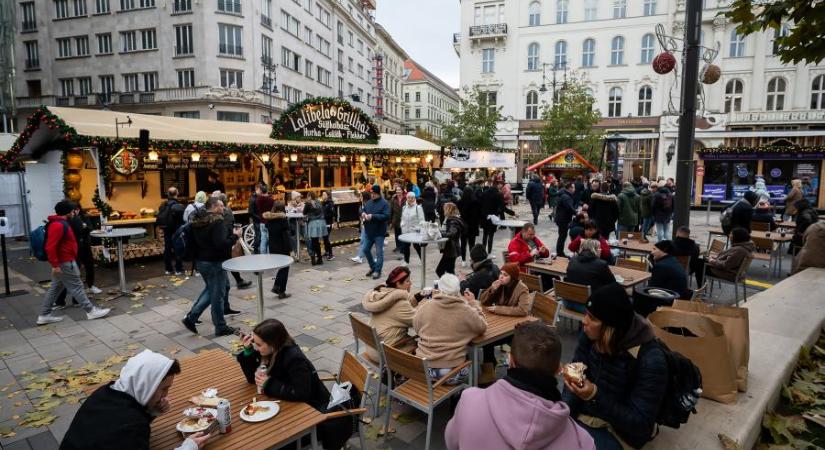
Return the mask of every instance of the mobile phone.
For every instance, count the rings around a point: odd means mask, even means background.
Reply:
[[[238,328],[236,328],[233,332],[233,334],[242,338],[245,337],[245,333],[241,330]]]
[[[210,422],[208,426],[204,431],[204,433],[210,436],[213,436],[219,434],[220,430],[220,426],[219,422],[216,417],[216,419]]]

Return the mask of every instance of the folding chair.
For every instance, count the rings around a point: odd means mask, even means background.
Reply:
[[[342,357],[339,373],[330,377],[322,377],[321,381],[333,381],[337,383],[341,383],[350,382],[353,390],[357,390],[361,397],[361,404],[356,408],[332,412],[325,414],[325,420],[341,417],[354,415],[359,417],[366,413],[368,409],[364,407],[371,377],[371,373],[352,353],[345,351]],[[362,450],[366,449],[363,422],[359,426],[359,433],[360,447]]]
[[[738,269],[732,280],[725,278],[708,274],[708,266],[705,264],[705,273],[703,278],[710,286],[710,293],[712,296],[713,286],[713,281],[717,281],[721,288],[721,283],[733,284],[735,291],[735,302],[737,307],[739,302],[738,293],[738,288],[741,283],[743,292],[744,302],[747,303],[747,293],[746,278],[747,272],[753,259],[752,257],[747,257]]]
[[[559,317],[564,317],[582,322],[584,317],[583,313],[574,310],[564,305],[563,301],[567,301],[583,305],[586,305],[591,293],[590,286],[554,280],[554,292],[556,300],[559,304],[557,311],[555,323]]]
[[[541,320],[548,325],[555,326],[555,321],[557,318],[557,314],[559,307],[559,303],[553,297],[553,290],[548,293],[535,292],[531,314]]]
[[[544,292],[542,281],[540,276],[527,273],[520,273],[519,278],[527,287],[530,292]]]
[[[617,258],[616,263],[616,267],[621,267],[645,272],[649,271],[648,262],[645,260],[638,260],[626,258]]]
[[[379,381],[385,373],[386,366],[380,339],[376,329],[350,313],[349,315],[355,343],[355,353],[361,361],[368,365],[379,377]],[[378,358],[377,362],[368,352],[361,353],[359,342],[363,342],[366,347],[374,351]],[[382,385],[380,381],[377,387],[377,393],[378,397],[376,405],[380,404]],[[372,418],[374,418],[378,408],[376,408]]]

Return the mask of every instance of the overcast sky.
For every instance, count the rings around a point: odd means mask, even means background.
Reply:
[[[410,57],[455,89],[459,84],[459,60],[452,46],[452,35],[460,30],[460,2],[456,0],[377,0],[376,21],[383,26]]]

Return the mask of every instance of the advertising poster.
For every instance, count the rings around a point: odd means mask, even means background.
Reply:
[[[722,184],[704,184],[703,187],[703,197],[707,198],[711,196],[713,201],[720,201],[726,199],[726,185]]]

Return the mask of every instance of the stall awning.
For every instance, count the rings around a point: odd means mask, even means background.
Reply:
[[[450,157],[445,157],[443,164],[443,168],[448,169],[478,169],[482,168],[499,169],[515,168],[515,153],[509,152],[474,151],[470,151],[468,160],[460,160]]]
[[[587,169],[593,172],[598,172],[597,168],[591,164],[577,152],[573,149],[566,149],[551,156],[528,167],[527,170],[532,171],[536,171],[541,169],[558,170],[583,170]]]

